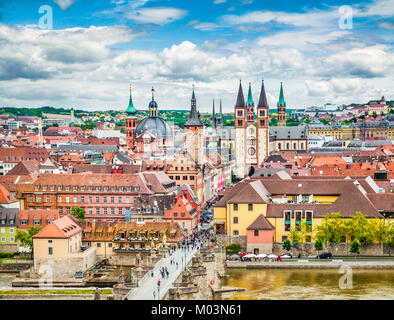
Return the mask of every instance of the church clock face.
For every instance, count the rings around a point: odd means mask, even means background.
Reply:
[[[251,147],[248,149],[249,156],[250,155],[252,156],[256,154],[256,152],[255,148]]]
[[[250,135],[253,135],[254,134],[254,130],[255,129],[251,128],[249,130]]]

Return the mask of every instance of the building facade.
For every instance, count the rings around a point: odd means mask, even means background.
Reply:
[[[247,102],[245,103],[242,85],[240,82],[237,100],[235,107],[235,145],[236,167],[236,175],[241,178],[243,178],[248,175],[252,175],[259,167],[269,153],[269,107],[267,101],[264,85],[262,81],[262,85],[259,102],[257,106],[257,128],[255,125],[255,113],[254,109],[255,105],[252,96],[251,86],[249,83],[249,89]]]

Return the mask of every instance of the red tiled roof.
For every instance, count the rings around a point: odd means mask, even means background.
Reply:
[[[32,238],[49,238],[66,239],[71,237],[79,233],[83,230],[79,225],[77,220],[71,216],[65,216],[56,220],[52,223],[46,226],[46,227]]]
[[[249,230],[274,230],[275,228],[262,214],[258,216],[258,218],[246,229]]]

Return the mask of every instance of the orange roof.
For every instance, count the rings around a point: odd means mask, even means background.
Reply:
[[[71,237],[81,232],[82,232],[82,228],[79,226],[78,222],[74,217],[70,216],[65,216],[56,220],[52,223],[47,226],[32,238],[53,238],[66,239]]]
[[[5,204],[7,204],[12,203],[17,201],[17,200],[12,198],[12,196],[8,190],[1,184],[0,185],[0,203]]]

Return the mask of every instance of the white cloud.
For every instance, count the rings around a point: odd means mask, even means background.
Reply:
[[[162,25],[176,21],[182,19],[187,13],[187,11],[181,9],[166,7],[158,7],[154,8],[144,8],[136,9],[126,13],[125,16],[128,19],[142,23],[151,23],[155,24]]]
[[[55,3],[59,5],[59,6],[62,10],[66,10],[74,4],[77,0],[54,0]]]
[[[226,0],[216,0],[212,3],[216,4],[220,4],[225,3],[228,1]]]
[[[194,30],[195,29],[203,31],[210,31],[215,30],[219,28],[220,28],[220,26],[214,23],[208,23],[204,22],[206,23],[199,23],[194,26]]]

